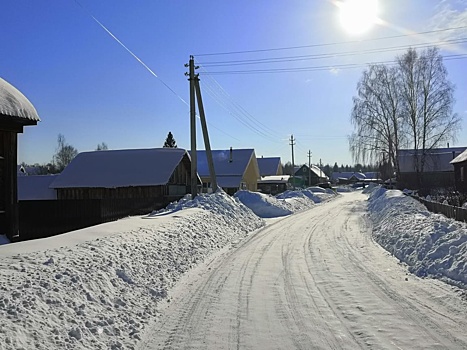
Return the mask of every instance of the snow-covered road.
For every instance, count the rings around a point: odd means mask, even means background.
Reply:
[[[275,221],[240,243],[237,248],[223,250],[213,258],[187,273],[169,294],[169,300],[161,308],[161,317],[145,333],[139,349],[337,349],[467,349],[467,304],[453,287],[432,279],[421,279],[407,273],[407,269],[371,239],[371,229],[366,218],[366,195],[359,193],[349,193],[312,209]]]

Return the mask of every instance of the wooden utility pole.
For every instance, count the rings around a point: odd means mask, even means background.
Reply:
[[[308,151],[309,167],[309,177],[308,186],[311,186],[311,160],[312,154],[311,150]]]
[[[295,139],[293,137],[293,133],[290,138],[290,142],[292,153],[292,183],[294,191],[295,189],[295,178],[294,173],[295,175],[294,162],[294,151]]]
[[[218,189],[217,183],[212,154],[209,138],[208,132],[203,103],[202,100],[201,91],[199,83],[199,77],[200,76],[196,75],[194,80],[195,90],[197,98],[198,106],[203,134],[204,141],[207,159],[210,174],[212,191],[216,193],[217,187]]]
[[[189,72],[190,92],[190,127],[191,149],[191,195],[193,200],[197,195],[197,164],[196,141],[196,117],[195,94],[195,72],[194,57],[190,55],[189,65]]]

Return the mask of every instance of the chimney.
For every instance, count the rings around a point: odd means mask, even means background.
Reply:
[[[229,162],[230,164],[233,160],[233,155],[232,157],[233,154],[232,147],[230,147],[230,155]]]
[[[447,148],[449,148],[449,141],[447,144]]]

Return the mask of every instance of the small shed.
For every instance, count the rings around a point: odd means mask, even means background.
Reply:
[[[454,167],[455,186],[458,191],[462,193],[467,194],[467,149],[459,155],[450,162]]]
[[[188,187],[190,183],[191,165],[191,160],[187,151],[180,148],[156,148],[152,149],[133,149],[84,152],[78,154],[55,180],[51,183],[50,187],[57,190],[57,200],[100,199],[132,199],[152,198],[156,199],[172,197],[176,200],[188,193]]]
[[[35,125],[40,121],[38,114],[31,102],[17,89],[0,77],[0,184],[0,234],[6,234],[11,239],[19,234],[19,225],[17,183],[17,134],[23,132],[24,126]]]
[[[273,175],[271,176],[262,176],[260,180],[258,180],[258,190],[263,193],[267,194],[276,195],[285,191],[291,187],[290,183],[289,183],[291,175]]]
[[[257,182],[260,177],[258,164],[254,149],[234,149],[230,148],[230,150],[212,150],[213,161],[218,185],[227,193],[232,195],[240,189],[253,191],[257,191]],[[203,183],[203,192],[210,192],[210,177],[206,151],[197,150],[197,161],[198,173]]]

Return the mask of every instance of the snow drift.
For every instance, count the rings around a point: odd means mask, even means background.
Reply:
[[[376,241],[392,254],[409,265],[409,271],[421,277],[428,277],[437,278],[449,283],[460,287],[467,288],[467,224],[450,219],[442,215],[429,212],[424,205],[396,190],[387,190],[377,186],[370,194],[368,207],[371,219],[374,224],[374,237]]]

